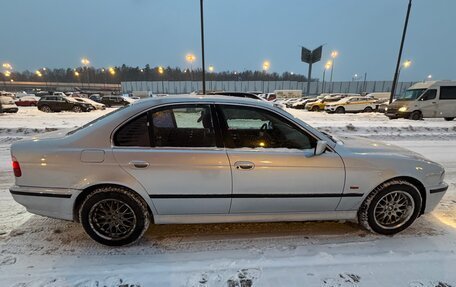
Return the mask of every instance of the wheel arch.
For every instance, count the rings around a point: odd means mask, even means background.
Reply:
[[[422,182],[415,178],[410,176],[399,176],[386,180],[378,185],[372,190],[369,192],[367,196],[376,190],[383,185],[389,182],[394,181],[405,181],[411,184],[417,188],[420,193],[422,200],[422,204],[420,212],[420,215],[423,214],[426,206],[426,200],[427,198],[426,193],[426,189]]]
[[[121,188],[127,190],[132,193],[136,194],[138,197],[142,199],[147,207],[150,217],[153,224],[154,216],[154,215],[151,209],[150,205],[147,200],[145,200],[141,194],[130,188],[126,186],[120,184],[108,183],[99,183],[101,184],[97,184],[90,186],[89,186],[84,189],[83,189],[81,193],[79,193],[74,202],[73,209],[73,219],[74,221],[79,223],[79,210],[84,200],[90,193],[99,188],[108,187],[114,187]]]

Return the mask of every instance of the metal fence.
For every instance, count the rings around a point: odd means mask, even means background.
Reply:
[[[302,90],[305,94],[307,91],[307,82],[285,81],[206,81],[206,90],[211,91],[223,90],[226,91],[240,91],[244,92],[251,91],[274,92],[276,90]],[[149,91],[155,94],[184,94],[202,90],[202,85],[201,81],[130,81],[121,83],[121,88],[124,93],[136,91]],[[314,95],[322,93],[333,93],[341,92],[345,93],[380,92],[391,92],[392,81],[348,81],[346,82],[312,82],[310,86],[310,94]],[[413,82],[398,82],[397,93],[401,93],[415,83]]]

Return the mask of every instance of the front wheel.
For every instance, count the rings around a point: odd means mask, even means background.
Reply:
[[[402,231],[411,225],[419,215],[422,203],[422,199],[419,190],[413,185],[405,181],[399,180],[394,180],[383,184],[377,188],[366,198],[358,212],[358,220],[361,225],[368,230],[385,235],[392,235]]]
[[[318,106],[313,106],[311,109],[311,111],[318,112],[320,110]]]
[[[82,108],[79,106],[74,106],[72,109],[72,111],[78,113],[82,112]]]
[[[364,111],[364,112],[369,113],[373,112],[373,111],[372,107],[369,106],[365,108]]]
[[[415,111],[411,113],[409,118],[412,120],[422,120],[423,118],[423,116],[421,112],[419,111]]]
[[[336,113],[340,114],[344,114],[345,112],[345,108],[343,107],[337,107],[335,111]]]
[[[51,113],[52,111],[52,110],[49,106],[45,105],[41,107],[40,110],[47,113]]]
[[[87,196],[83,202],[79,211],[79,218],[87,234],[93,239],[102,244],[110,246],[120,246],[130,244],[135,242],[141,238],[149,226],[150,218],[146,203],[137,195],[125,189],[117,187],[105,187],[97,189]]]
[[[445,117],[444,120],[447,121],[452,121],[456,118],[454,117]]]

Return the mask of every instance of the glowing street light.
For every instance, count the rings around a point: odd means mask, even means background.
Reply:
[[[81,62],[84,66],[88,66],[90,63],[89,59],[85,58],[83,58],[82,57]]]
[[[74,71],[74,75],[77,77],[81,76],[79,75],[81,74],[77,71]]]
[[[190,64],[194,64],[192,63],[196,60],[196,56],[195,55],[190,53],[191,54],[187,54],[186,57],[187,62],[189,62]]]
[[[35,74],[39,77],[42,77],[44,75],[38,70],[36,72],[35,70]]]
[[[5,71],[4,73],[5,77],[10,77],[11,76],[11,72],[9,71]]]
[[[269,61],[267,60],[266,59],[263,63],[262,68],[263,66],[263,71],[267,72],[270,68],[270,64],[271,65]]]
[[[164,68],[161,66],[159,66],[158,69],[158,73],[161,75],[165,74],[164,73]]]
[[[208,67],[208,71],[212,73],[212,71],[213,73],[215,69],[213,65],[211,65]]]
[[[402,65],[403,68],[409,68],[411,66],[412,62],[411,60],[406,60]]]
[[[12,70],[12,65],[8,63],[4,63],[3,62],[2,67],[9,70]]]
[[[427,78],[429,81],[432,80],[432,76],[430,73],[427,77]]]
[[[326,71],[330,69],[332,66],[332,61],[330,60],[328,60],[324,66],[323,72],[322,89],[323,94],[325,91],[325,77]]]
[[[335,63],[335,59],[338,57],[339,53],[337,50],[333,50],[335,51],[332,51],[330,55],[333,60],[331,62],[331,68],[330,81],[332,84],[333,80],[333,74]]]
[[[113,67],[109,67],[108,70],[110,74],[114,76],[116,73],[115,69]]]

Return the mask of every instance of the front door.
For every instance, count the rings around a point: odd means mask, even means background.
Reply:
[[[437,111],[438,113],[438,105],[436,97],[437,95],[437,90],[435,89],[429,89],[419,98],[418,102],[420,109],[424,118],[432,118],[438,116]]]
[[[339,203],[343,190],[345,174],[344,165],[339,155],[329,149],[321,155],[315,157],[314,150],[317,139],[284,117],[274,112],[259,108],[230,105],[220,105],[218,111],[226,147],[232,169],[233,183],[233,197],[230,213],[266,213],[301,212],[334,211]]]
[[[231,198],[231,172],[229,163],[225,150],[217,146],[216,134],[211,113],[211,107],[207,105],[186,105],[162,107],[141,115],[123,126],[116,132],[114,152],[116,159],[122,167],[142,184],[149,194],[158,213],[165,215],[188,214],[225,214],[229,212]]]

